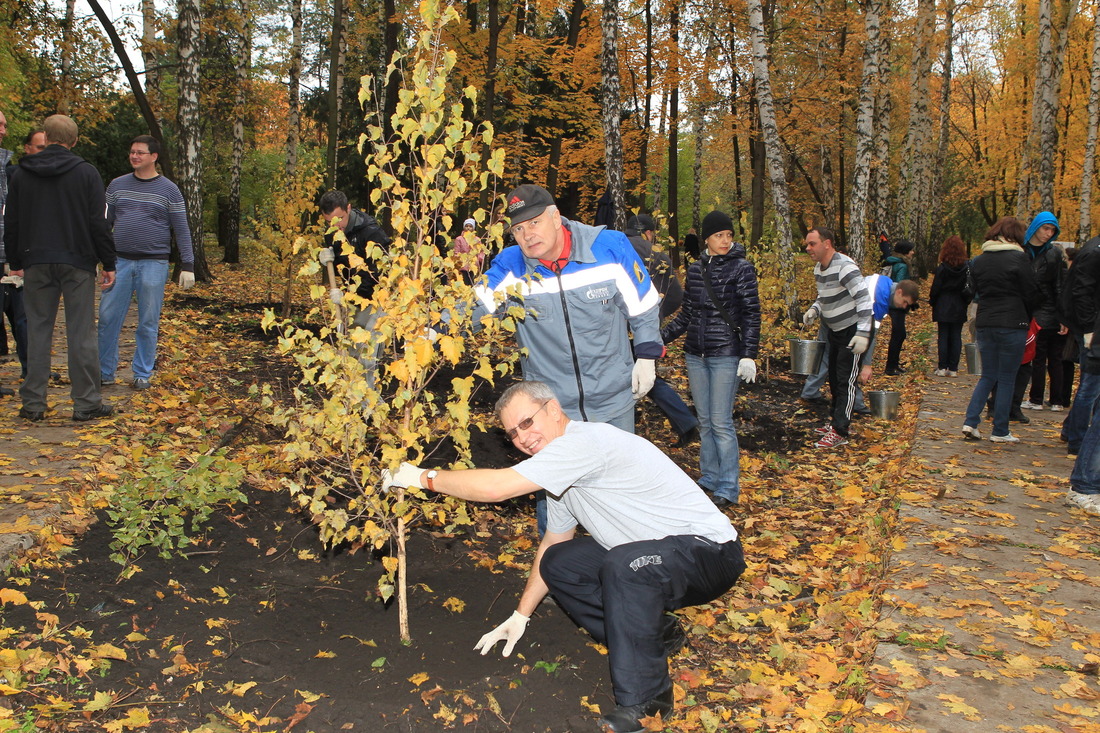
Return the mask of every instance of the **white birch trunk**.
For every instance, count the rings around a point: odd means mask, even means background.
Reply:
[[[910,96],[910,112],[903,165],[902,195],[904,199],[902,232],[919,246],[926,245],[930,197],[930,156],[931,120],[929,108],[929,80],[931,69],[931,51],[935,22],[934,16],[935,0],[918,0],[917,21],[912,60]]]
[[[612,200],[614,228],[622,232],[625,226],[627,210],[625,200],[623,164],[623,150],[620,126],[621,111],[618,54],[618,0],[603,0],[601,63],[602,87],[602,122],[604,135],[606,182]]]
[[[196,277],[201,280],[209,279],[203,242],[201,139],[202,124],[200,102],[200,56],[201,18],[198,0],[177,0],[179,69],[178,76],[179,161],[178,172],[178,183],[185,200],[195,255]]]
[[[780,278],[786,282],[793,282],[794,266],[788,190],[770,78],[770,62],[766,39],[761,0],[747,0],[754,75],[759,113],[772,192],[779,258]],[[793,319],[798,317],[797,296],[792,287],[785,291],[785,303],[788,315]]]
[[[1031,212],[1031,196],[1038,184],[1034,179],[1034,164],[1033,157],[1038,146],[1049,99],[1049,85],[1052,81],[1054,57],[1052,51],[1052,0],[1040,0],[1038,11],[1038,47],[1036,72],[1032,96],[1031,117],[1030,126],[1024,147],[1021,153],[1015,211],[1017,218],[1027,219]]]
[[[1041,210],[1054,211],[1054,200],[1055,157],[1058,152],[1058,132],[1056,122],[1057,110],[1060,94],[1063,65],[1070,34],[1070,28],[1077,9],[1077,0],[1070,0],[1064,25],[1061,30],[1057,49],[1051,64],[1050,78],[1044,86],[1041,124],[1039,130],[1038,190],[1040,197]]]
[[[1080,216],[1077,243],[1082,246],[1091,236],[1091,206],[1092,192],[1095,175],[1095,166],[1098,122],[1100,122],[1100,7],[1094,15],[1093,38],[1088,105],[1087,137],[1084,153],[1080,199]]]
[[[870,190],[871,170],[874,151],[874,121],[876,86],[880,74],[881,52],[880,34],[881,24],[881,0],[866,0],[863,4],[866,39],[864,49],[862,78],[859,94],[855,144],[855,161],[852,173],[852,185],[849,214],[849,254],[858,264],[863,262],[868,239],[866,223]]]

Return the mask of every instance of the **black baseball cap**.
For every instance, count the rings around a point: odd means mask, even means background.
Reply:
[[[515,225],[538,216],[548,207],[555,205],[554,199],[546,189],[533,184],[524,184],[515,189],[507,198],[506,211],[510,224]]]

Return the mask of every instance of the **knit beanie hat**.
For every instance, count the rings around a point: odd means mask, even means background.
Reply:
[[[733,228],[732,220],[726,213],[719,211],[712,211],[704,217],[701,226],[701,231],[700,238],[704,244],[708,238],[715,233],[728,230],[732,232]]]

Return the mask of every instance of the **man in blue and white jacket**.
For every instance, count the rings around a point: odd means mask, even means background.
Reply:
[[[655,380],[655,360],[665,352],[659,329],[659,297],[644,266],[626,236],[620,232],[563,219],[550,193],[538,186],[525,183],[508,196],[506,210],[517,245],[505,248],[494,260],[476,291],[478,302],[472,318],[475,324],[487,314],[502,315],[507,306],[521,304],[527,314],[517,325],[517,343],[528,351],[521,361],[524,379],[549,383],[570,419],[609,423],[629,432],[634,432],[634,402],[648,394]],[[522,302],[504,294],[517,285],[521,285]],[[632,355],[630,333],[634,339]]]

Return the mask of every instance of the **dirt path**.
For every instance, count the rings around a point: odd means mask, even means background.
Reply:
[[[0,357],[0,384],[15,391],[15,395],[0,398],[0,567],[6,569],[15,555],[35,544],[42,532],[55,524],[68,508],[69,494],[86,482],[86,473],[107,448],[94,435],[104,426],[102,422],[84,424],[71,421],[64,314],[62,305],[55,330],[52,365],[59,378],[51,380],[48,397],[51,410],[43,421],[34,424],[17,416],[21,403],[18,393],[21,367],[15,353],[14,339],[8,334],[10,356]],[[127,366],[132,355],[136,310],[132,308],[120,338],[122,363]],[[124,385],[104,388],[104,400],[123,407],[130,396],[130,387]]]
[[[890,720],[908,723],[912,730],[965,732],[994,730],[1063,731],[1096,730],[1098,690],[1096,678],[1100,632],[1097,561],[1100,556],[1100,521],[1063,504],[1072,462],[1058,436],[1065,412],[1027,411],[1031,424],[1011,426],[1021,443],[1012,445],[964,441],[959,431],[976,376],[956,379],[932,377],[925,387],[914,453],[917,484],[902,487],[901,528],[908,546],[895,555],[886,580],[892,589],[884,596],[882,636],[892,640],[879,645],[872,675],[890,697],[868,699],[867,706]]]

